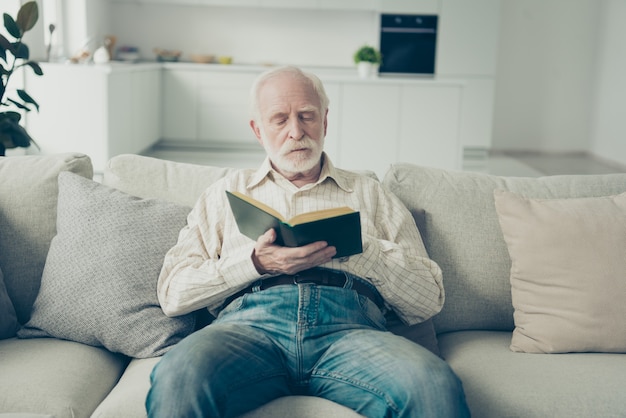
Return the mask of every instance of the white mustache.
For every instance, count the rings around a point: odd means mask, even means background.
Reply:
[[[314,140],[307,136],[299,140],[295,141],[294,140],[287,142],[281,147],[280,154],[285,155],[292,151],[305,148],[310,149],[314,148],[316,144]]]

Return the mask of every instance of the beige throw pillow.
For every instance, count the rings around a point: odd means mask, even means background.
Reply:
[[[499,220],[512,262],[510,275],[515,327],[510,347],[512,351],[534,353],[597,352],[626,352],[626,242],[626,192],[616,196],[563,199],[529,199],[507,191],[495,190],[494,195]]]

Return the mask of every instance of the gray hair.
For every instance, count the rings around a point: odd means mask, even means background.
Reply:
[[[259,75],[253,84],[250,93],[250,115],[252,119],[258,122],[260,121],[260,114],[259,93],[261,88],[267,80],[278,75],[285,74],[289,74],[296,78],[300,78],[307,81],[312,86],[320,101],[322,115],[325,113],[329,105],[329,100],[327,96],[322,82],[317,76],[311,73],[303,71],[299,68],[294,66],[282,66],[277,68],[271,69]]]

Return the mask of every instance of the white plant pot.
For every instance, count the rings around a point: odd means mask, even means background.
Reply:
[[[357,70],[360,78],[368,78],[372,77],[375,73],[376,71],[377,65],[374,64],[369,62],[360,62],[358,63],[357,64]]]

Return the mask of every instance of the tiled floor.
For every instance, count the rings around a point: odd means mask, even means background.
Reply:
[[[562,154],[522,152],[493,152],[485,159],[478,160],[465,159],[463,169],[473,171],[480,171],[492,174],[506,176],[527,176],[531,177],[551,175],[582,174],[605,174],[626,172],[626,167],[600,160],[590,155],[581,153],[570,153]]]
[[[534,177],[546,175],[577,174],[602,174],[620,172],[626,172],[626,168],[606,163],[586,154],[549,154],[525,152],[510,153],[493,153],[486,157],[464,160],[463,170],[482,172],[490,174],[505,176],[521,176]],[[242,168],[257,167],[265,156],[261,149],[249,148],[227,151],[221,151],[198,147],[177,147],[169,145],[162,145],[154,147],[144,155],[163,159],[189,163]]]
[[[518,153],[512,155],[517,161],[530,167],[546,175],[577,174],[607,174],[619,172],[626,172],[626,167],[606,162],[582,153],[578,154],[563,154],[559,155],[551,154],[529,153]]]

